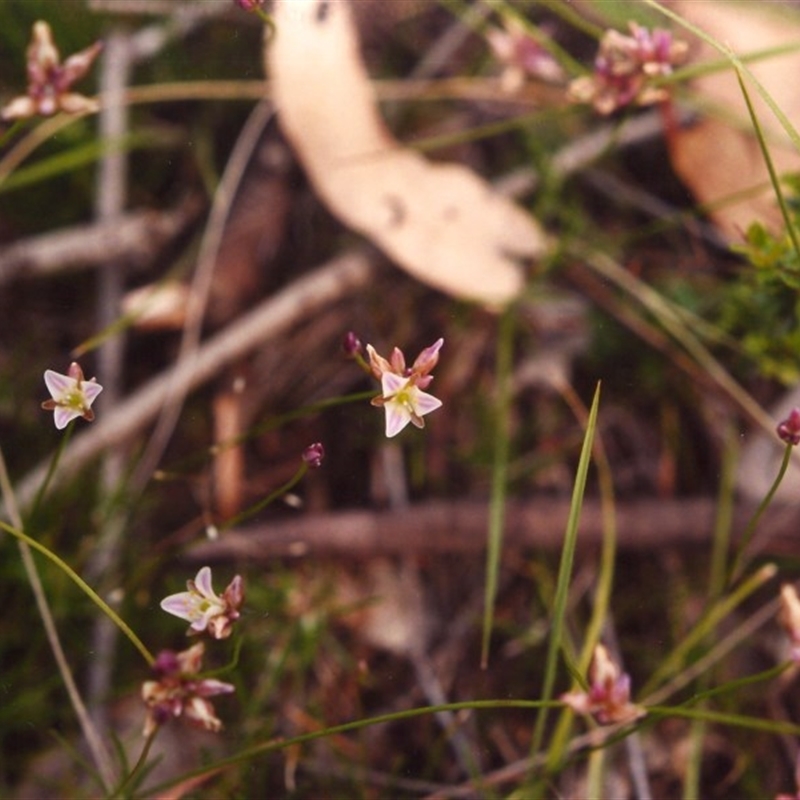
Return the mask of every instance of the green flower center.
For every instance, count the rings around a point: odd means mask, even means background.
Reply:
[[[62,405],[76,411],[84,411],[85,403],[84,393],[79,389],[73,389],[64,395],[61,401]]]

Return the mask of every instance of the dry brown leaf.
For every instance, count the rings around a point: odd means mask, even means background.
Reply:
[[[774,230],[781,229],[782,223],[763,157],[749,121],[746,105],[734,71],[727,69],[697,78],[693,83],[702,100],[722,113],[709,115],[695,125],[679,131],[671,145],[671,155],[674,169],[702,204],[718,205],[709,214],[725,236],[737,241],[752,222],[759,221]],[[797,15],[770,3],[680,0],[671,7],[739,56],[800,41],[800,22]],[[796,52],[757,61],[748,66],[794,124],[800,122],[800,84],[792,78],[800,69],[800,53]],[[748,88],[760,123],[768,138],[770,153],[779,174],[800,170],[800,157],[779,123],[751,84]],[[720,59],[720,53],[704,43],[697,43],[693,60]],[[759,192],[726,203],[727,198],[760,186]]]
[[[266,49],[268,70],[281,126],[293,146],[319,196],[342,222],[367,237],[416,278],[455,296],[497,306],[512,300],[523,289],[524,275],[515,258],[537,258],[546,250],[546,238],[535,220],[463,165],[434,164],[394,140],[384,126],[359,50],[357,34],[349,3],[343,0],[276,0],[274,11],[276,30]]]

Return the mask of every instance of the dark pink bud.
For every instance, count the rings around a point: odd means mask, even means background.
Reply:
[[[785,442],[794,446],[800,443],[800,408],[794,407],[786,419],[779,423],[776,430],[779,437]]]
[[[178,674],[180,671],[180,665],[177,652],[169,650],[160,651],[153,664],[152,669],[154,674],[159,677],[164,677]]]
[[[352,357],[362,352],[362,343],[358,337],[353,331],[349,331],[345,336],[342,343],[342,347],[346,355]]]
[[[434,344],[421,351],[414,363],[412,367],[412,372],[420,376],[425,376],[433,370],[437,364],[439,359],[439,352],[444,342],[444,338],[439,338]]]
[[[304,449],[302,456],[304,462],[311,468],[318,468],[321,466],[325,453],[323,445],[318,442],[310,445]]]
[[[244,601],[244,587],[243,580],[240,575],[236,575],[223,593],[223,599],[229,608],[228,615],[235,619],[239,617],[239,611]]]

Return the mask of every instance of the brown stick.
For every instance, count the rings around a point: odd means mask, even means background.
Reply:
[[[355,510],[298,516],[225,532],[219,540],[204,542],[192,548],[186,556],[192,561],[207,563],[231,558],[264,561],[281,556],[342,556],[359,558],[414,553],[440,554],[477,553],[485,548],[489,503],[474,501],[433,501],[398,511]],[[618,544],[621,548],[639,551],[671,545],[701,545],[710,543],[717,502],[715,498],[688,498],[684,499],[641,499],[617,503]],[[541,498],[508,503],[505,547],[555,549],[562,545],[569,508],[569,499]],[[793,546],[789,537],[798,518],[798,509],[779,508],[766,514],[760,529],[781,538],[770,546],[770,551]],[[578,541],[585,546],[599,546],[603,535],[600,505],[595,499],[584,501]],[[753,506],[742,504],[736,507],[734,537],[743,528],[753,511]]]
[[[42,277],[57,273],[106,266],[122,260],[134,267],[149,266],[160,249],[177,236],[198,216],[201,206],[197,199],[189,198],[174,210],[160,212],[147,210],[128,213],[114,220],[72,227],[30,238],[0,249],[0,286],[17,277]]]

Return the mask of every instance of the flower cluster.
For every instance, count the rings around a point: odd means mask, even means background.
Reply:
[[[434,379],[430,373],[438,362],[440,350],[444,340],[440,338],[432,345],[422,350],[410,368],[406,368],[406,361],[402,352],[396,346],[388,360],[378,354],[371,344],[366,346],[371,373],[381,382],[382,394],[372,400],[374,406],[383,407],[386,413],[386,436],[390,438],[395,436],[407,426],[409,422],[419,428],[424,428],[424,416],[442,406],[442,401],[424,391]]]
[[[147,709],[147,714],[143,734],[149,737],[162,725],[171,719],[183,716],[193,725],[214,732],[221,730],[222,725],[208,697],[234,692],[234,685],[214,679],[200,677],[205,644],[199,642],[190,648],[181,652],[166,650],[160,652],[153,666],[154,677],[142,685],[142,697]]]
[[[60,430],[65,428],[70,421],[79,417],[89,421],[94,420],[94,413],[91,408],[92,404],[103,388],[95,379],[85,380],[81,367],[75,361],[70,365],[67,376],[47,369],[44,374],[44,380],[52,398],[42,403],[42,409],[54,411],[54,419],[56,427]]]
[[[233,685],[214,679],[201,677],[201,669],[205,646],[200,642],[182,652],[163,650],[153,664],[154,678],[142,685],[142,697],[147,708],[147,714],[143,734],[149,736],[170,719],[183,716],[193,725],[215,732],[221,729],[223,723],[216,717],[214,708],[208,697],[234,692]],[[171,595],[161,601],[161,609],[190,622],[189,634],[199,634],[205,632],[214,639],[224,639],[230,636],[233,622],[239,618],[244,596],[242,576],[236,575],[220,597],[213,591],[211,568],[204,565],[193,580],[187,580],[187,591]]]
[[[51,29],[47,22],[37,21],[33,26],[31,42],[27,50],[27,73],[28,81],[27,94],[13,99],[0,112],[0,116],[5,120],[23,119],[38,115],[49,116],[61,111],[72,114],[95,112],[99,107],[97,102],[80,94],[69,92],[71,86],[85,75],[102,48],[102,43],[98,42],[69,57],[62,64],[59,52],[53,41]]]
[[[230,636],[233,622],[239,618],[244,598],[243,582],[241,576],[236,575],[220,597],[213,591],[211,569],[205,565],[198,572],[194,580],[187,580],[187,591],[170,595],[161,601],[161,608],[167,612],[190,622],[189,634],[199,634],[205,631],[214,639],[223,639]]]
[[[554,83],[564,80],[564,72],[549,52],[532,36],[525,29],[516,19],[504,20],[503,29],[492,27],[486,32],[486,39],[496,58],[503,66],[500,81],[502,90],[509,93],[519,90],[528,76]]]
[[[560,699],[577,713],[594,716],[599,723],[604,724],[630,722],[639,718],[646,713],[644,708],[630,702],[630,675],[621,672],[619,666],[612,661],[605,646],[597,644],[594,651],[592,664],[590,668],[590,686],[587,692],[571,692],[563,694]]]
[[[606,115],[632,103],[647,105],[662,101],[668,96],[665,88],[652,85],[652,79],[668,75],[672,72],[673,67],[684,60],[688,51],[688,46],[685,42],[673,39],[671,32],[660,29],[649,30],[630,21],[630,37],[612,29],[607,31],[601,39],[592,75],[579,78],[570,83],[569,96],[575,102],[591,103],[598,113]]]

